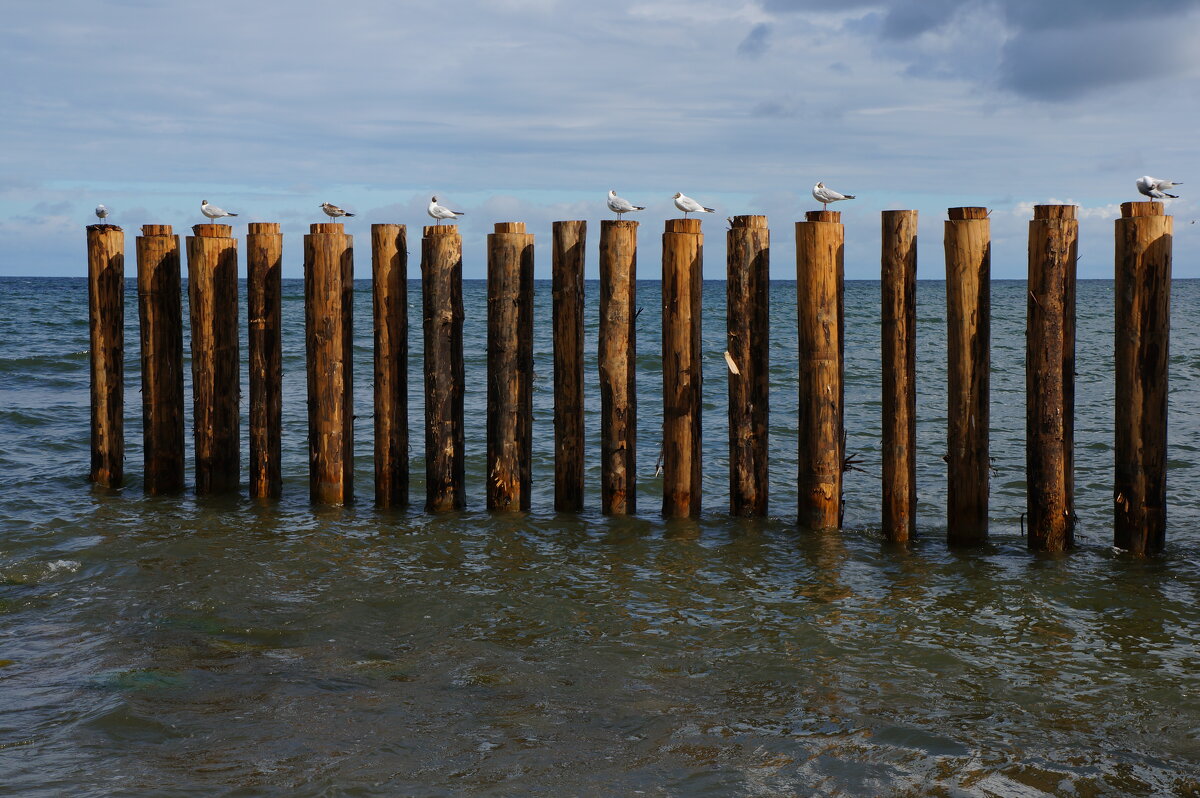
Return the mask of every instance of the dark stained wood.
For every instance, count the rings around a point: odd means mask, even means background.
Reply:
[[[97,224],[86,227],[88,261],[91,419],[91,457],[90,480],[106,488],[119,488],[123,481],[124,437],[123,417],[124,377],[124,231],[115,225]]]
[[[170,225],[145,225],[136,240],[138,296],[141,360],[144,455],[144,490],[150,496],[183,490],[185,477],[183,349],[180,244]]]
[[[881,281],[882,417],[883,531],[889,541],[902,543],[910,540],[916,533],[916,290],[918,213],[914,210],[882,211]]]
[[[662,294],[663,400],[663,514],[667,517],[697,517],[700,513],[702,494],[702,360],[701,339],[703,238],[700,219],[666,219],[662,250],[663,272]]]
[[[798,525],[806,529],[840,528],[844,447],[843,414],[843,284],[844,232],[838,211],[811,211],[806,214],[806,222],[796,222],[797,294],[799,360],[799,390]]]
[[[552,294],[553,304],[555,471],[555,509],[559,512],[581,512],[584,506],[584,376],[583,365],[584,343],[584,272],[587,226],[585,221],[558,221],[553,224]]]
[[[735,216],[727,233],[727,351],[738,373],[728,368],[729,456],[730,480],[730,513],[737,516],[766,517],[768,509],[769,366],[770,316],[769,296],[770,282],[769,262],[770,246],[767,216]]]
[[[1140,557],[1162,553],[1166,536],[1167,430],[1171,272],[1172,260],[1173,217],[1166,216],[1161,202],[1135,202],[1122,204],[1122,217],[1116,221],[1115,296],[1116,402],[1114,512],[1114,545]]]
[[[406,226],[397,224],[372,224],[372,263],[374,330],[374,430],[375,502],[378,507],[406,507],[409,502],[409,459],[408,396],[407,235]]]
[[[600,248],[600,302],[598,361],[601,403],[601,509],[606,514],[636,514],[636,451],[637,429],[636,366],[636,279],[638,222],[622,220],[602,220],[601,225]]]
[[[462,241],[456,225],[432,225],[424,227],[421,258],[424,338],[426,500],[425,510],[433,512],[462,509],[465,505],[464,389],[462,275]]]
[[[310,470],[310,497],[314,503],[342,505],[352,501],[354,468],[353,357],[353,238],[345,234],[342,223],[311,224],[310,233],[304,236],[305,306]]]
[[[977,545],[986,541],[988,534],[988,493],[990,478],[989,440],[990,297],[990,228],[987,208],[949,208],[944,241],[947,275],[948,381],[948,544],[962,546]]]
[[[282,410],[281,276],[282,258],[282,236],[279,223],[249,223],[247,238],[247,275],[249,374],[249,429],[250,441],[249,487],[251,498],[278,499],[282,494],[281,456]]]
[[[486,506],[490,510],[529,510],[530,504],[532,452],[532,365],[534,237],[526,233],[524,223],[496,223],[494,233],[488,235],[487,448]]]
[[[1038,205],[1029,227],[1026,378],[1027,382],[1027,482],[1028,548],[1037,551],[1064,551],[1074,546],[1073,466],[1074,304],[1078,232],[1075,205]]]

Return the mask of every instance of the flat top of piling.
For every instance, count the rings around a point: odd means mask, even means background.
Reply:
[[[391,230],[400,231],[406,231],[406,225],[397,223],[373,223],[371,226],[373,231],[381,231],[386,232]]]
[[[766,215],[738,215],[730,218],[731,228],[767,228],[768,222]]]
[[[948,209],[948,218],[953,221],[987,219],[990,211],[985,207],[958,207]]]
[[[665,220],[665,233],[674,233],[697,234],[701,233],[701,220],[690,218],[680,218],[678,219],[669,219]]]
[[[248,234],[280,234],[280,223],[258,222],[252,222],[248,224]]]
[[[522,222],[496,222],[494,225],[494,233],[517,233],[522,234],[526,233],[526,225]]]
[[[602,228],[628,228],[635,229],[639,226],[639,222],[635,220],[619,219],[603,219],[601,223]]]
[[[173,234],[172,225],[147,224],[142,226],[142,236],[157,236],[155,235],[169,236]]]
[[[423,232],[424,237],[455,236],[459,236],[458,226],[454,224],[440,225],[424,225]]]
[[[92,232],[112,232],[123,231],[122,228],[116,225],[108,223],[95,223],[86,226],[87,231]]]
[[[326,223],[314,223],[310,224],[310,234],[344,234],[344,223],[324,222]]]
[[[1121,218],[1152,216],[1165,216],[1164,204],[1156,201],[1136,201],[1122,203],[1121,208]]]
[[[586,220],[564,220],[553,222],[553,227],[557,228],[561,226],[586,226]]]
[[[232,229],[231,225],[206,223],[192,226],[193,233],[196,237],[215,238],[228,238],[232,237]]]
[[[1062,219],[1073,220],[1077,218],[1077,214],[1078,206],[1072,205],[1034,205],[1034,219],[1039,220]]]
[[[819,211],[808,211],[805,215],[805,221],[810,222],[824,222],[841,223],[841,213],[837,211],[821,210]]]

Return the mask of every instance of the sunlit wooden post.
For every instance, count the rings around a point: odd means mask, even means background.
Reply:
[[[374,430],[375,502],[378,507],[403,507],[409,504],[408,353],[407,276],[408,255],[406,226],[397,224],[372,224],[372,263],[374,330]]]
[[[254,498],[271,499],[279,498],[282,492],[281,455],[282,409],[281,271],[282,267],[282,236],[279,223],[249,223],[247,238],[247,278],[249,373],[250,496]]]
[[[600,249],[600,304],[598,357],[601,400],[601,507],[604,514],[634,514],[636,510],[636,451],[637,429],[636,366],[636,311],[637,221],[603,220],[601,226]]]
[[[148,495],[157,495],[183,490],[185,477],[183,348],[180,244],[170,225],[144,225],[136,242],[142,388],[144,469],[144,489]]]
[[[424,338],[426,510],[433,512],[460,509],[465,506],[465,486],[464,399],[465,379],[463,353],[462,240],[456,225],[430,225],[424,227],[421,258]]]
[[[119,488],[123,481],[124,439],[123,415],[124,377],[124,231],[115,225],[95,224],[86,228],[88,263],[90,358],[91,426],[91,459],[90,480],[106,488]]]
[[[586,221],[559,221],[553,223],[552,287],[554,359],[555,509],[560,512],[578,512],[583,510],[584,480],[584,376],[583,366],[584,332],[584,269],[586,242]]]
[[[882,336],[882,416],[883,532],[891,542],[905,542],[916,534],[916,315],[917,231],[918,212],[914,210],[892,210],[882,212],[881,280]]]
[[[768,504],[769,373],[770,313],[769,233],[766,216],[735,216],[727,233],[727,351],[732,365],[728,367],[730,511],[734,516],[767,516]]]
[[[662,291],[663,439],[663,514],[667,517],[694,517],[700,514],[702,491],[702,376],[701,342],[703,238],[700,219],[666,219],[662,251],[663,273]]]

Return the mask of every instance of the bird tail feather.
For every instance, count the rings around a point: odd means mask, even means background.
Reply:
[[[1164,196],[1170,198],[1178,198],[1178,195],[1168,194],[1170,193],[1163,192]]]
[[[854,199],[856,198],[855,195],[845,195],[845,199]]]
[[[633,209],[636,210],[641,210],[645,209],[645,206],[633,206]]]
[[[357,214],[351,213],[346,213],[345,216],[350,217],[352,217],[356,215]]]
[[[229,216],[237,216],[240,214],[234,213],[228,213]]]
[[[703,210],[704,212],[715,213],[715,209],[705,207]]]

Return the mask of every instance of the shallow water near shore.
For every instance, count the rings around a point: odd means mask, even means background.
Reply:
[[[358,282],[356,297],[356,503],[343,509],[308,504],[301,281],[284,283],[284,499],[262,504],[241,496],[147,498],[142,495],[136,293],[130,283],[126,303],[126,486],[113,492],[88,484],[87,282],[76,279],[0,278],[0,726],[0,795],[629,795],[694,796],[765,795],[1200,795],[1200,417],[1200,281],[1176,281],[1173,289],[1168,544],[1164,557],[1141,561],[1112,550],[1112,284],[1080,282],[1076,428],[1079,549],[1065,556],[1029,555],[1021,530],[1024,495],[1024,282],[993,282],[991,545],[953,552],[944,547],[945,466],[944,285],[921,281],[918,361],[920,538],[907,550],[886,545],[879,533],[879,285],[846,283],[846,443],[863,470],[846,475],[845,531],[810,533],[795,530],[795,284],[773,283],[771,519],[748,521],[728,517],[723,283],[705,283],[705,499],[700,521],[662,521],[654,469],[661,427],[658,284],[639,284],[639,516],[616,520],[597,513],[599,400],[595,377],[596,285],[587,284],[587,512],[554,514],[550,284],[537,283],[534,495],[529,514],[493,515],[483,511],[486,301],[483,282],[466,282],[468,511],[438,516],[373,508],[370,283]],[[413,498],[424,496],[419,286],[409,286]]]

